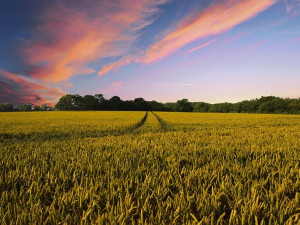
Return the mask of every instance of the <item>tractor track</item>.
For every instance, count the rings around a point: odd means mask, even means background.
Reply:
[[[73,139],[88,138],[101,138],[109,136],[115,136],[113,137],[122,136],[128,134],[136,134],[139,129],[142,128],[147,120],[148,116],[150,112],[148,110],[140,121],[133,125],[120,130],[106,131],[108,132],[99,133],[95,134],[91,133],[75,135],[73,135],[69,133],[63,133],[59,134],[44,132],[46,133],[30,134],[0,134],[0,141],[4,143],[9,145],[11,142],[18,141],[31,141],[37,139],[37,138],[44,141],[50,141],[54,140],[57,141],[57,140],[61,141]],[[151,111],[152,114],[154,115],[158,122],[160,126],[160,131],[166,132],[172,130],[170,124],[167,123],[160,117],[155,113]]]
[[[169,130],[170,127],[169,124],[168,124],[160,117],[155,113],[152,111],[150,112],[155,116],[159,123],[162,130],[162,131],[167,132],[165,131]]]
[[[132,130],[130,131],[133,131],[143,126],[147,119],[148,115],[148,111],[147,111],[144,117],[143,117],[141,121],[140,121],[135,125],[134,125]]]

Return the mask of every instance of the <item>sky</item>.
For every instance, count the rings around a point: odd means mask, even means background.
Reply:
[[[116,95],[125,100],[141,97],[147,100],[154,100],[162,102],[171,102],[185,98],[192,102],[199,101],[213,103],[242,101],[271,95],[281,97],[300,98],[300,0],[159,0],[49,0],[45,1],[35,0],[0,1],[0,103],[20,104],[29,102],[37,105],[46,104],[54,104],[65,94],[93,95],[101,93],[108,99]]]

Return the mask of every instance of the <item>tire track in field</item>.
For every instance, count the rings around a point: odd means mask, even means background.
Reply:
[[[170,124],[169,124],[166,122],[160,117],[155,113],[152,111],[150,112],[155,116],[158,121],[160,125],[162,130],[165,132],[169,130],[172,130]]]
[[[130,131],[132,132],[137,129],[144,125],[145,121],[146,122],[148,115],[148,110],[145,115],[142,119],[142,120],[137,123],[138,124],[134,125],[132,130]]]
[[[136,135],[137,134],[149,133],[157,131],[161,129],[160,123],[159,123],[154,115],[155,114],[150,114],[150,112],[147,112],[147,117],[145,114],[145,118],[141,121],[141,124],[134,129],[132,130],[132,134]]]

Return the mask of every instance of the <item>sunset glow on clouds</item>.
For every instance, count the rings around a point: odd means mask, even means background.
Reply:
[[[41,23],[32,31],[32,37],[24,41],[23,48],[20,52],[25,59],[25,63],[31,67],[27,76],[38,80],[46,84],[58,84],[69,79],[70,77],[81,74],[91,74],[95,72],[94,68],[89,68],[87,64],[100,58],[116,56],[126,53],[128,49],[133,43],[138,36],[136,32],[151,23],[150,16],[158,11],[157,6],[168,1],[165,0],[151,0],[131,1],[121,0],[113,2],[107,0],[99,3],[90,8],[70,8],[62,3],[58,2],[46,9],[40,16]],[[27,99],[38,104],[41,100],[39,99],[49,95],[48,90],[43,90],[44,93],[37,96],[33,94],[37,98]],[[11,74],[10,80],[20,84],[21,76]],[[36,86],[32,87],[33,83],[26,83],[27,85],[21,84],[24,89],[32,90],[36,90]],[[42,88],[37,89],[42,91]],[[63,91],[58,94],[63,94]]]
[[[165,80],[173,71],[173,66],[179,66],[175,73],[189,71],[190,77],[176,77],[176,83],[202,83],[196,75],[199,69],[194,62],[202,54],[204,49],[207,55],[206,60],[222,56],[226,51],[224,44],[233,49],[244,49],[244,51],[258,51],[269,43],[285,38],[291,40],[300,37],[286,35],[282,37],[271,35],[270,28],[279,33],[279,28],[270,25],[273,21],[282,19],[286,23],[286,27],[279,27],[286,32],[291,30],[295,31],[295,21],[300,18],[297,16],[300,6],[299,0],[243,0],[205,1],[201,3],[193,0],[188,0],[184,3],[178,0],[120,0],[112,1],[108,0],[92,1],[56,1],[38,4],[33,0],[28,0],[28,9],[21,10],[16,3],[0,3],[0,12],[3,16],[1,33],[3,38],[0,54],[0,102],[9,102],[14,103],[31,102],[36,104],[49,103],[55,103],[61,95],[68,93],[84,93],[95,94],[103,91],[112,96],[116,90],[124,98],[133,97],[131,87],[127,82],[154,83],[175,83]],[[137,87],[135,97],[151,98],[151,90],[146,91]],[[174,64],[176,57],[182,57],[181,54],[173,54],[180,50],[186,57],[185,61]],[[194,98],[195,94],[184,92],[181,97]],[[269,35],[260,36],[259,30],[264,30]],[[159,76],[162,71],[170,71],[169,75]],[[200,71],[208,73],[205,63]],[[210,71],[212,77],[221,72],[217,71]],[[236,29],[241,29],[238,34],[232,33]],[[214,63],[218,69],[218,61],[210,61]],[[295,44],[299,48],[299,42],[290,42]],[[261,20],[255,19],[262,14]],[[218,56],[214,55],[214,51],[218,51]],[[267,16],[272,14],[281,16]],[[240,41],[247,40],[247,44]],[[161,101],[167,101],[166,97]],[[152,78],[157,80],[148,81]],[[36,10],[34,14],[31,10]],[[20,15],[15,17],[11,15]]]
[[[15,101],[17,103],[28,103],[26,102],[34,103],[39,105],[44,104],[52,105],[52,103],[57,101],[61,96],[65,94],[65,93],[61,88],[57,87],[53,88],[42,84],[34,80],[27,78],[21,76],[16,74],[1,70],[0,69],[1,81],[0,85],[1,87],[0,92],[0,96],[3,97],[7,96],[11,101]]]
[[[177,29],[173,31],[165,37],[147,49],[144,55],[140,57],[138,56],[134,59],[135,62],[147,64],[157,60],[161,59],[170,55],[191,42],[196,40],[202,38],[224,32],[259,13],[276,2],[276,0],[263,0],[259,1],[255,0],[246,0],[240,1],[228,0],[212,6],[205,10],[200,12],[192,17],[188,16],[182,20]],[[134,60],[125,60],[123,57],[120,61],[104,66],[98,75],[102,75],[114,69],[130,63]],[[196,51],[196,48],[192,51],[191,52]],[[206,45],[210,44],[208,41]],[[205,47],[205,45],[201,47]]]
[[[203,44],[197,47],[195,47],[187,51],[186,54],[190,54],[191,53],[199,50],[208,46],[216,41],[216,39],[212,39],[214,40],[211,40],[207,42],[206,42]]]
[[[191,42],[204,37],[214,35],[228,30],[248,19],[275,3],[275,0],[248,0],[238,1],[228,0],[212,6],[200,13],[194,18],[186,17],[176,30],[172,32],[149,48],[146,52],[146,56],[139,60],[144,63],[150,63],[165,57],[173,53],[182,47]]]
[[[88,63],[100,58],[116,56],[124,54],[137,38],[136,31],[145,27],[152,21],[146,18],[152,14],[158,12],[156,6],[166,1],[153,0],[133,1],[120,0],[116,2],[103,1],[96,5],[95,8],[79,9],[78,8],[72,9],[58,3],[48,9],[41,16],[45,22],[38,26],[34,32],[33,38],[28,41],[24,53],[30,65],[46,64],[41,66],[36,66],[31,70],[29,75],[35,78],[48,82],[52,82],[56,83],[67,80],[72,76],[82,74],[90,74],[95,72],[95,70],[87,66]],[[50,43],[48,37],[52,38]]]
[[[103,95],[104,94],[115,93],[120,90],[123,86],[123,82],[115,82],[111,84],[107,87],[102,90]]]

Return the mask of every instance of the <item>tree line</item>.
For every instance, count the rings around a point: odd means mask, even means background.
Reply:
[[[6,112],[23,111],[51,111],[55,109],[53,107],[46,104],[42,104],[41,106],[35,105],[31,103],[27,103],[16,105],[5,103],[0,103],[0,112]]]
[[[202,102],[190,102],[185,98],[173,103],[162,103],[155,101],[147,101],[142,98],[136,98],[133,100],[122,100],[119,96],[114,96],[109,99],[104,98],[103,94],[89,95],[82,96],[77,94],[74,95],[70,94],[66,94],[60,98],[58,102],[54,107],[44,104],[41,106],[37,106],[30,103],[27,103],[16,106],[9,104],[0,104],[0,111],[48,111],[52,110],[75,111],[99,110],[122,111],[166,111],[189,112],[207,112],[230,113],[265,113],[296,114],[300,114],[300,98],[296,99],[288,98],[283,98],[271,96],[263,96],[259,99],[247,100],[236,103],[223,103],[213,104]]]

